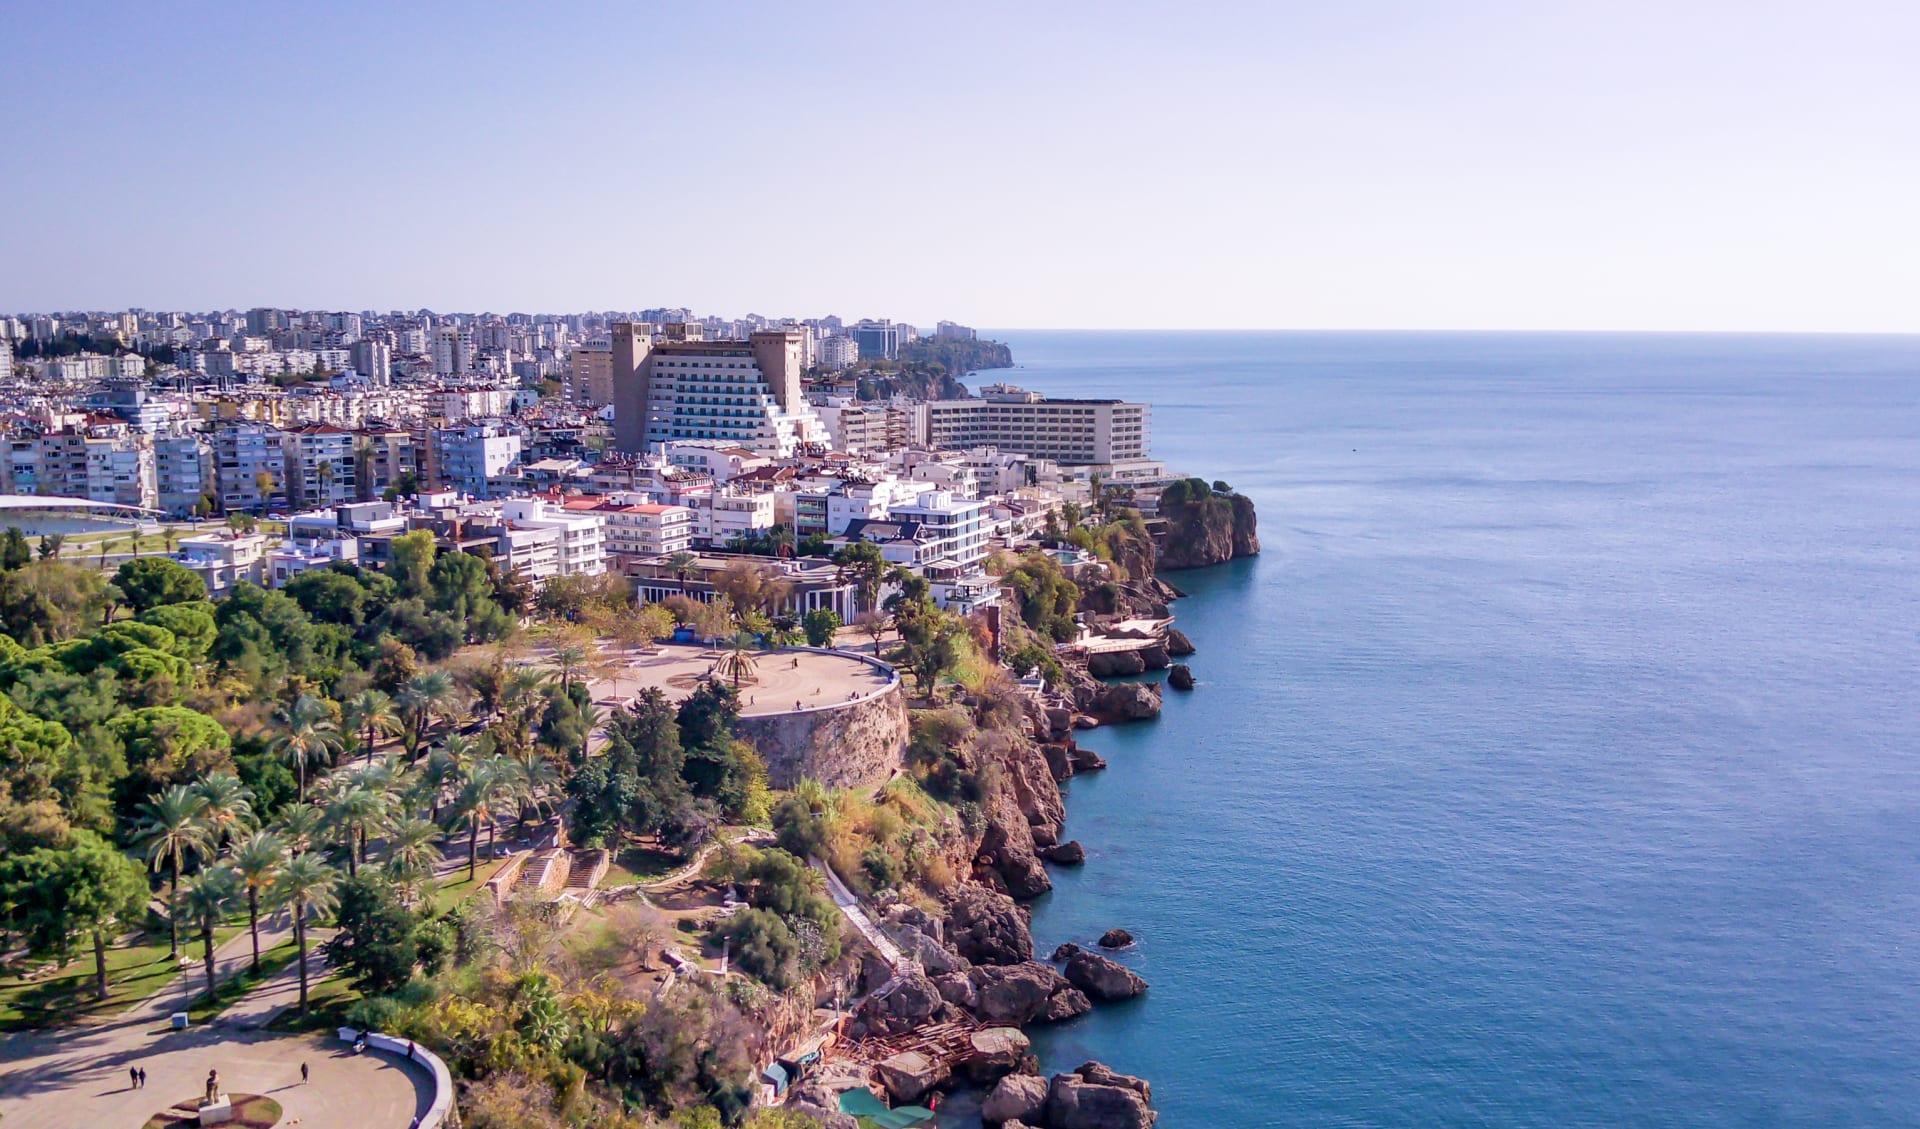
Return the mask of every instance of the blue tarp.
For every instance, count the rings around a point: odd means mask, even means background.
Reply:
[[[854,1088],[841,1093],[838,1102],[840,1112],[870,1121],[881,1129],[908,1129],[933,1123],[936,1115],[932,1110],[917,1106],[906,1106],[890,1109],[870,1091],[863,1088]]]

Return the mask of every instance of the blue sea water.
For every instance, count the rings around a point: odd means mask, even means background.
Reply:
[[[1051,393],[1151,401],[1155,455],[1257,499],[1264,553],[1256,560],[1175,575],[1200,685],[1151,722],[1086,735],[1112,768],[1070,782],[1068,830],[1091,854],[1036,905],[1034,932],[1041,949],[1124,925],[1141,939],[1124,958],[1152,982],[1148,996],[1048,1031],[1036,1041],[1049,1071],[1093,1058],[1152,1079],[1163,1129],[1239,1126],[1823,1126],[1920,1124],[1920,338],[1007,332],[1019,368],[987,374]]]

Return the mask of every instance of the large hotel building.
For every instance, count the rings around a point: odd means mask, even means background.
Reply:
[[[1069,465],[1137,463],[1148,459],[1148,405],[1103,399],[1052,399],[1008,385],[990,385],[983,388],[979,399],[931,401],[914,405],[917,439],[930,449],[951,450],[985,446]]]
[[[772,457],[789,457],[803,444],[826,444],[827,432],[802,393],[801,379],[806,353],[805,331],[796,329],[753,332],[747,341],[652,341],[648,326],[622,323],[613,326],[611,368],[616,448],[637,454],[673,440],[718,440]]]

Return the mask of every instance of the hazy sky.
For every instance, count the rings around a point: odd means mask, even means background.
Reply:
[[[687,304],[704,312],[950,318],[984,326],[1087,326],[1920,330],[1920,4],[1604,3],[923,4],[47,3],[0,0],[0,105],[9,134],[0,163],[0,309],[251,307],[554,311]]]

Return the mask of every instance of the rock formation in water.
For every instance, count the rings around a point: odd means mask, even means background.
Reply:
[[[1237,493],[1219,491],[1198,478],[1173,482],[1162,491],[1158,512],[1164,526],[1158,537],[1157,566],[1161,570],[1201,567],[1258,554],[1257,518],[1253,500]]]

